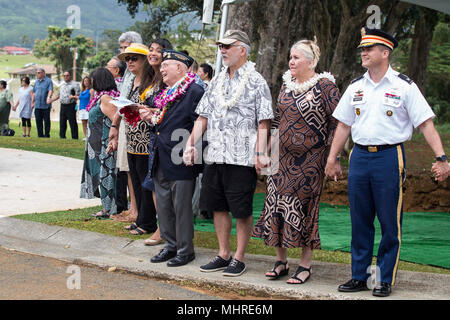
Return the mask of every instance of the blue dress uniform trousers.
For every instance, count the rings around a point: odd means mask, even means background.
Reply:
[[[380,272],[379,281],[394,284],[396,271],[398,266],[401,242],[401,230],[403,209],[402,204],[402,187],[404,172],[404,153],[403,144],[376,152],[370,152],[355,145],[352,151],[349,166],[348,190],[352,227],[351,253],[352,257],[352,278],[361,281],[366,281],[370,274],[366,272],[372,261],[375,229],[374,225],[375,213],[380,221],[382,237],[377,256],[377,264]]]

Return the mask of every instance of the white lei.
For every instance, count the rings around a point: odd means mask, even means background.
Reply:
[[[230,109],[235,106],[237,101],[244,92],[246,86],[248,82],[250,75],[255,69],[254,67],[255,63],[248,61],[244,66],[243,74],[241,75],[242,79],[239,86],[230,99],[226,100],[224,94],[224,86],[227,75],[227,67],[222,68],[221,72],[218,76],[218,81],[217,85],[218,93],[217,95],[218,99],[218,105],[223,108]]]
[[[333,75],[332,74],[328,72],[324,72],[319,74],[317,74],[311,78],[307,81],[301,83],[297,83],[292,76],[290,70],[289,70],[284,73],[283,77],[283,81],[286,87],[286,93],[293,91],[297,94],[300,94],[305,92],[315,85],[320,79],[324,78],[328,79],[334,83],[335,83],[335,79]]]

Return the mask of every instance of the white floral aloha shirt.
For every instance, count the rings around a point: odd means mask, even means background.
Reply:
[[[254,167],[254,154],[256,146],[258,125],[260,121],[273,119],[272,99],[268,84],[261,74],[256,71],[252,62],[247,62],[235,72],[232,79],[229,78],[228,68],[224,68],[225,75],[221,77],[220,73],[213,78],[196,109],[196,113],[208,119],[206,135],[208,146],[203,155],[206,163],[221,163]],[[236,93],[244,86],[243,93],[236,100],[234,104],[228,108],[223,103],[235,98]]]

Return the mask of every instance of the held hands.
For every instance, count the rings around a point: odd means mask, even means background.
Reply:
[[[342,176],[342,170],[340,165],[340,161],[335,157],[328,157],[327,163],[325,169],[325,173],[327,177],[336,181]]]
[[[114,151],[117,150],[118,144],[118,128],[114,127],[111,127],[109,133],[109,142],[108,146],[106,150],[108,154],[109,154]]]
[[[148,108],[150,107],[143,105],[139,105],[141,106],[137,107],[140,115],[140,118],[144,121],[150,122],[154,112],[155,112],[160,109],[154,108]]]
[[[432,164],[431,172],[433,173],[435,177],[435,181],[443,181],[447,179],[450,174],[450,167],[447,161],[443,162],[437,161],[436,162]]]
[[[263,168],[269,168],[271,164],[270,157],[266,155],[255,155],[255,168],[258,175],[260,175]]]

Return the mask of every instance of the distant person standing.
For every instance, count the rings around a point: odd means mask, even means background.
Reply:
[[[205,63],[203,64],[201,64],[199,68],[197,73],[198,75],[203,81],[208,86],[213,76],[213,69],[209,64]]]
[[[81,91],[78,98],[79,100],[78,114],[78,118],[82,123],[83,130],[85,138],[87,135],[87,127],[89,114],[86,108],[89,103],[90,100],[93,96],[93,92],[91,84],[90,78],[86,76],[86,77],[83,78],[81,85]],[[82,139],[85,140],[86,138]]]
[[[32,98],[33,90],[30,86],[30,81],[29,77],[22,77],[21,80],[21,87],[19,90],[19,98],[13,109],[15,112],[19,105],[19,116],[22,122],[22,127],[23,137],[30,137],[31,126],[32,104]]]
[[[33,88],[32,105],[35,111],[35,118],[38,137],[43,137],[50,138],[50,130],[51,126],[50,119],[51,102],[51,97],[53,93],[53,83],[51,79],[45,76],[45,70],[41,68],[37,70],[36,75],[37,79],[36,80]]]
[[[61,106],[60,111],[60,138],[64,139],[66,138],[67,120],[70,126],[72,139],[78,139],[78,127],[76,119],[76,102],[78,98],[80,91],[79,84],[72,80],[72,75],[68,70],[63,73],[64,78],[64,82],[61,86],[59,95],[54,100],[60,99]]]
[[[12,93],[8,90],[6,89],[7,85],[6,81],[2,80],[0,82],[0,134],[1,136],[1,132],[5,129],[9,129],[8,122],[9,124],[9,117],[11,109],[11,107],[13,104],[13,97]]]

